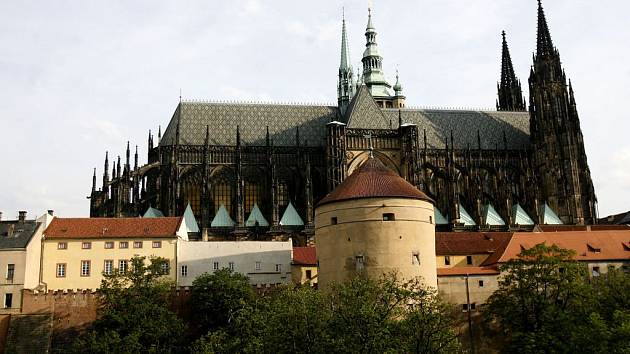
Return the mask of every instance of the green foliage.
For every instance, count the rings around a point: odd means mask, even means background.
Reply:
[[[237,314],[249,305],[254,300],[255,295],[247,277],[243,275],[225,268],[212,273],[205,273],[194,280],[191,290],[190,307],[194,309],[193,314],[197,324],[206,330],[211,330],[226,326],[232,322]]]
[[[628,352],[630,343],[628,333],[630,312],[630,281],[628,275],[622,272],[612,270],[606,275],[589,280],[586,266],[574,260],[574,252],[555,246],[548,246],[543,243],[522,252],[517,259],[511,260],[502,267],[502,277],[499,283],[499,288],[487,302],[486,319],[508,343],[505,352],[532,353],[559,353],[578,352],[601,353],[619,353]]]
[[[176,352],[180,349],[178,345],[184,332],[184,325],[168,307],[170,291],[173,284],[164,278],[163,269],[169,262],[162,258],[151,258],[149,264],[145,264],[145,257],[135,257],[131,260],[129,269],[125,272],[114,271],[111,275],[105,275],[98,292],[102,295],[102,303],[99,309],[99,317],[93,324],[91,329],[75,341],[73,348],[75,352],[86,353],[170,353]]]

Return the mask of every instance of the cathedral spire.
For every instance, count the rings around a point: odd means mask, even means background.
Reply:
[[[537,57],[543,57],[553,55],[555,51],[548,26],[541,0],[538,0],[538,19],[537,42]]]
[[[342,15],[342,30],[341,53],[340,58],[341,58],[338,76],[338,105],[343,115],[350,101],[354,95],[355,89],[353,69],[351,64],[350,53],[348,45],[345,17],[345,11]]]
[[[377,33],[373,24],[372,17],[372,11],[369,7],[368,22],[365,33],[366,39],[366,48],[363,54],[362,62],[363,64],[363,80],[373,97],[378,98],[386,98],[391,97],[389,90],[391,86],[385,79],[382,67],[382,61],[383,59],[379,53],[376,39]]]
[[[502,57],[501,80],[498,86],[498,92],[497,111],[525,111],[526,109],[520,81],[516,77],[510,54],[505,31],[502,31]]]

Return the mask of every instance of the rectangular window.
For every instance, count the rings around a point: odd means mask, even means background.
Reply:
[[[188,266],[186,265],[182,265],[181,268],[181,276],[183,277],[187,277],[188,271]]]
[[[91,249],[91,242],[82,242],[82,249]]]
[[[213,270],[219,270],[219,262],[213,262]]]
[[[170,264],[167,262],[165,262],[161,264],[161,268],[163,276],[164,275],[168,275],[170,272]]]
[[[420,265],[420,257],[418,252],[414,252],[412,255],[412,265]]]
[[[91,262],[88,260],[82,260],[81,263],[81,275],[82,277],[86,277],[90,276],[90,274]]]
[[[592,276],[595,277],[600,276],[600,267],[596,266],[595,265],[592,269]]]
[[[113,270],[113,260],[105,260],[104,263],[104,271],[103,269],[104,274],[109,275],[111,275]]]
[[[449,265],[451,264],[450,257],[451,256],[444,256],[444,261],[445,265]]]
[[[122,274],[126,272],[127,271],[128,261],[126,260],[119,260],[119,265],[118,269],[120,274]]]
[[[484,287],[484,281],[483,280],[480,280],[478,281],[479,287]]]
[[[153,241],[152,243],[152,247],[155,248],[161,248],[162,244],[162,242],[160,241]]]
[[[312,271],[310,270],[306,270],[306,278],[309,280],[313,279],[312,278]]]
[[[433,224],[433,217],[431,216],[429,216],[429,223],[432,224]]]
[[[67,243],[65,242],[60,242],[57,244],[57,248],[60,250],[66,250],[67,248]]]
[[[64,263],[58,263],[56,266],[56,277],[61,278],[66,277],[66,264]]]
[[[12,308],[12,302],[13,294],[11,293],[6,293],[5,295],[4,308]]]
[[[473,257],[471,256],[466,256],[466,259],[467,265],[472,265],[473,263]]]
[[[143,246],[143,242],[141,241],[134,241],[133,246],[135,248],[142,248]]]
[[[233,271],[235,266],[234,267],[234,262],[229,262],[228,267],[229,265],[229,270]]]
[[[462,307],[462,312],[467,312],[468,310],[468,304],[463,304]]]
[[[337,225],[338,221],[338,218],[336,217],[332,217],[331,220],[331,225]]]
[[[278,272],[282,272],[282,264],[276,264],[275,267],[275,271]]]
[[[362,255],[358,255],[356,256],[355,257],[355,268],[357,272],[359,272],[363,271],[364,267],[364,256]]]
[[[384,213],[383,216],[383,221],[395,221],[395,214],[393,213]]]
[[[255,270],[260,271],[261,269],[261,262],[259,261],[258,260],[255,264]]]
[[[15,268],[15,264],[7,264],[7,268],[6,279],[9,280],[13,280],[14,276]]]
[[[114,247],[114,242],[105,242],[104,247],[106,249],[113,249]]]
[[[471,311],[475,311],[476,309],[476,303],[470,303],[470,307],[467,305],[469,304],[463,304],[462,307],[462,312],[468,312],[469,308],[470,310]]]
[[[127,249],[128,247],[128,242],[126,241],[122,241],[120,242],[119,243],[119,249]]]

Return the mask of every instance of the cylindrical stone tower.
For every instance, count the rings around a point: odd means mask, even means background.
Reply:
[[[365,163],[319,203],[315,211],[315,236],[319,266],[318,279],[319,285],[325,289],[333,282],[341,282],[361,273],[372,278],[378,278],[383,274],[395,271],[403,280],[421,276],[426,285],[437,288],[435,241],[434,208],[433,201],[418,189],[389,169],[379,159],[371,157]]]

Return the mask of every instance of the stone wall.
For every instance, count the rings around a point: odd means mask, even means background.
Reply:
[[[5,345],[8,333],[8,329],[11,315],[5,314],[0,314],[0,353],[4,353],[5,351]]]

